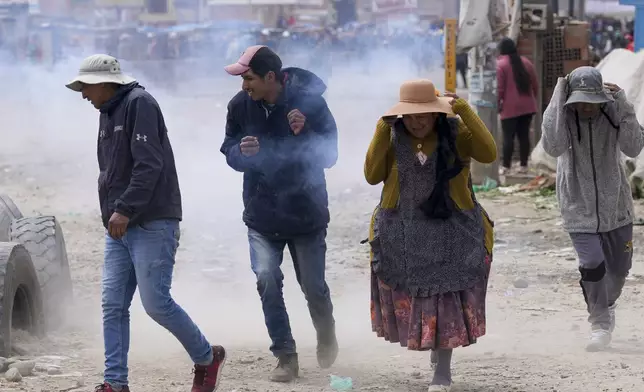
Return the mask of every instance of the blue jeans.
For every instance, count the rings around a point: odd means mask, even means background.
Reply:
[[[142,304],[147,314],[176,337],[187,351],[194,363],[204,365],[211,364],[213,354],[210,344],[184,310],[172,299],[170,292],[173,269],[180,236],[179,220],[154,220],[128,229],[123,238],[116,240],[106,234],[102,289],[103,326],[105,355],[104,381],[118,388],[128,384],[128,355],[130,340],[130,316],[129,309],[138,284]]]
[[[293,261],[296,277],[307,301],[310,314],[319,338],[334,329],[333,308],[330,296],[330,292],[325,280],[326,229],[309,234],[288,239],[279,239],[266,236],[249,228],[248,233],[250,251],[251,267],[257,278],[257,288],[262,302],[262,306],[269,335],[272,341],[270,349],[276,357],[296,353],[296,345],[292,335],[288,316],[283,297],[283,282],[284,276],[280,268],[282,263],[284,250],[287,245]]]

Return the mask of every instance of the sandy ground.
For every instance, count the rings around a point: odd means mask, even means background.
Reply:
[[[354,378],[354,391],[426,391],[430,376],[428,353],[411,352],[377,338],[370,330],[368,248],[359,241],[366,237],[369,216],[378,199],[379,187],[369,187],[361,177],[362,161],[378,114],[395,100],[398,80],[379,83],[376,89],[368,76],[353,76],[349,92],[336,75],[329,93],[329,102],[339,124],[341,160],[328,174],[332,222],[329,229],[328,277],[333,296],[341,350],[338,361],[330,371],[322,371],[316,366],[314,332],[288,257],[285,262],[287,304],[301,357],[302,377],[290,385],[271,384],[266,377],[274,365],[248,258],[248,247],[241,218],[241,177],[227,168],[218,148],[222,138],[226,103],[239,81],[222,80],[218,85],[200,84],[199,98],[157,93],[172,133],[185,203],[182,244],[178,256],[173,292],[177,301],[189,312],[213,343],[226,345],[230,357],[220,391],[226,392],[288,392],[330,391],[329,374]],[[611,351],[592,355],[584,351],[589,328],[578,282],[575,257],[566,233],[562,232],[554,198],[525,194],[505,196],[493,193],[479,197],[497,225],[494,264],[488,295],[488,334],[473,346],[456,350],[454,368],[455,391],[500,392],[560,391],[644,391],[644,315],[640,292],[644,276],[638,245],[644,239],[640,228],[636,226],[635,265],[619,304],[617,329]],[[95,151],[97,114],[89,105],[60,86],[61,75],[43,75],[31,72],[28,86],[0,104],[0,191],[11,195],[25,215],[55,214],[63,224],[74,282],[75,298],[65,326],[40,342],[25,336],[21,340],[31,356],[58,355],[64,375],[28,377],[18,384],[0,380],[0,392],[91,391],[102,379],[102,338],[100,326],[100,273],[102,262],[103,231],[98,218]],[[132,308],[131,388],[135,392],[189,391],[191,362],[175,339],[147,318],[137,298]],[[528,281],[528,287],[520,290],[513,285],[518,278]]]

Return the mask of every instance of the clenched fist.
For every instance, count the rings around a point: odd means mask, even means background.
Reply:
[[[259,151],[259,141],[257,137],[251,136],[246,136],[241,139],[240,146],[241,153],[245,156],[248,157],[256,155]]]
[[[290,111],[287,115],[288,120],[292,131],[293,131],[294,135],[298,135],[304,127],[306,121],[306,117],[297,109],[295,109]]]

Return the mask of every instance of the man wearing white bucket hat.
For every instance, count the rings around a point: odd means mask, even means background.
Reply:
[[[103,324],[105,351],[104,382],[95,388],[97,392],[129,392],[127,358],[129,346],[129,308],[135,291],[138,286],[142,304],[148,315],[174,335],[184,347],[195,364],[192,392],[212,392],[217,389],[227,354],[222,346],[211,346],[187,313],[171,298],[170,291],[173,268],[180,235],[179,223],[182,217],[181,197],[173,153],[161,109],[155,99],[131,77],[122,73],[118,60],[108,55],[97,54],[83,60],[77,77],[66,85],[72,90],[79,92],[100,111],[98,140],[99,192],[102,219],[106,230],[102,290]]]
[[[563,227],[569,234],[579,259],[580,283],[589,314],[591,333],[587,351],[598,351],[606,349],[612,340],[612,333],[615,327],[615,307],[632,265],[633,205],[631,189],[621,162],[622,153],[630,157],[637,157],[644,146],[644,132],[637,119],[633,105],[627,99],[625,91],[615,84],[604,83],[600,71],[588,66],[575,69],[565,78],[559,78],[552,98],[543,116],[542,139],[544,150],[557,159],[557,195],[563,219]]]

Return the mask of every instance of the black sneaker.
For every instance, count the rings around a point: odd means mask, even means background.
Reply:
[[[278,358],[278,363],[275,369],[271,372],[270,379],[271,381],[284,383],[292,381],[299,376],[299,363],[297,354],[288,354]]]

